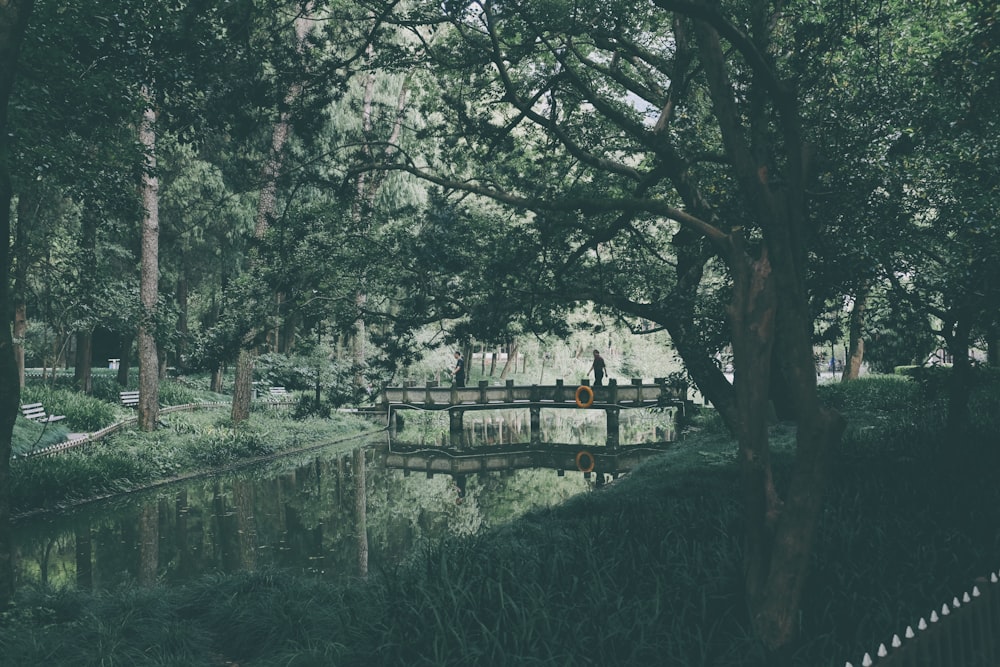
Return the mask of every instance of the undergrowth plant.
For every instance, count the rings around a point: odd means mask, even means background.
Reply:
[[[770,667],[778,663],[754,639],[744,596],[742,569],[742,507],[733,441],[717,421],[704,414],[677,447],[645,461],[619,482],[487,532],[431,543],[405,561],[374,568],[368,579],[320,579],[272,569],[213,576],[185,586],[124,589],[87,595],[75,591],[25,590],[0,624],[0,651],[11,664],[271,665],[664,665],[668,667]],[[836,459],[813,554],[812,571],[797,619],[802,636],[779,664],[808,667],[837,667],[875,647],[967,588],[975,577],[994,570],[1000,521],[1000,452],[996,451],[994,434],[952,449],[927,395],[899,382],[873,378],[824,388],[824,396],[855,424]],[[308,437],[312,424],[274,420],[251,423],[253,447]],[[161,439],[133,445],[151,450],[176,437],[227,431],[225,421],[202,416],[183,426],[171,420]],[[795,442],[791,424],[774,424],[774,463],[779,486],[786,476]],[[219,437],[221,450],[244,446],[228,435]],[[981,395],[984,406],[997,398]]]

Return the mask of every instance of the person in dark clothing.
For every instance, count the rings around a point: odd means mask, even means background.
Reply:
[[[455,358],[455,366],[452,372],[453,381],[453,385],[457,387],[465,387],[465,363],[461,352],[456,351],[454,354]]]
[[[592,371],[595,377],[594,384],[595,387],[599,387],[603,386],[603,381],[606,371],[606,365],[598,350],[593,350],[594,359],[592,365],[588,371],[588,376]]]

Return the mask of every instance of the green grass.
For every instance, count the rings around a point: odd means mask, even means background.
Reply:
[[[336,583],[272,570],[210,577],[182,587],[144,589],[133,587],[97,594],[41,589],[23,591],[0,625],[0,653],[12,664],[91,665],[243,665],[631,665],[769,667],[774,664],[752,637],[742,592],[740,507],[733,445],[709,414],[696,417],[685,442],[599,492],[576,497],[558,508],[536,512],[496,530],[432,545],[406,565],[359,580]],[[977,422],[960,449],[942,429],[936,406],[923,404],[910,385],[875,379],[829,389],[826,398],[855,418],[837,458],[801,617],[802,641],[792,648],[786,664],[817,667],[859,664],[861,656],[970,586],[973,578],[996,569],[1000,537],[1000,457],[988,418]],[[775,462],[779,478],[786,475],[795,436],[789,425],[775,425]],[[991,388],[976,399],[990,405]]]
[[[11,501],[14,514],[54,507],[97,496],[137,489],[154,482],[197,471],[216,469],[252,459],[319,443],[336,441],[377,427],[362,418],[338,413],[328,419],[291,420],[279,410],[255,411],[247,421],[234,428],[227,411],[202,410],[175,412],[161,416],[161,428],[149,433],[130,429],[116,432],[99,441],[52,456],[18,459],[11,469]]]

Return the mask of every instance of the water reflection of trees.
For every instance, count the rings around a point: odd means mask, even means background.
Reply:
[[[551,470],[521,470],[509,474],[471,475],[460,481],[446,475],[407,475],[384,466],[384,445],[303,456],[219,478],[195,480],[60,516],[17,524],[14,529],[18,583],[32,581],[85,588],[105,588],[123,582],[180,582],[205,573],[278,566],[326,577],[359,576],[369,570],[391,569],[419,551],[419,545],[453,535],[467,535],[511,519],[533,508],[551,506],[589,487],[580,475],[559,477]]]
[[[460,441],[461,445],[473,447],[497,445],[527,444],[531,441],[529,408],[501,410],[466,410],[462,420],[463,430]],[[570,443],[588,446],[599,446],[605,444],[607,433],[606,414],[601,410],[542,409],[540,417],[540,441],[544,443]],[[677,407],[661,408],[625,409],[620,412],[620,442],[624,444],[653,444],[673,441],[676,436]],[[394,441],[421,446],[436,446],[445,447],[457,444],[450,429],[447,411],[405,411],[401,420],[403,426],[394,433]]]

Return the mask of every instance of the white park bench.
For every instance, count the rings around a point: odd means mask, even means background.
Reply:
[[[123,407],[137,408],[139,403],[139,391],[124,391],[120,393],[120,402]]]
[[[65,415],[51,415],[47,414],[42,403],[21,404],[21,409],[22,415],[26,418],[39,423],[49,423],[59,421],[65,419]]]

